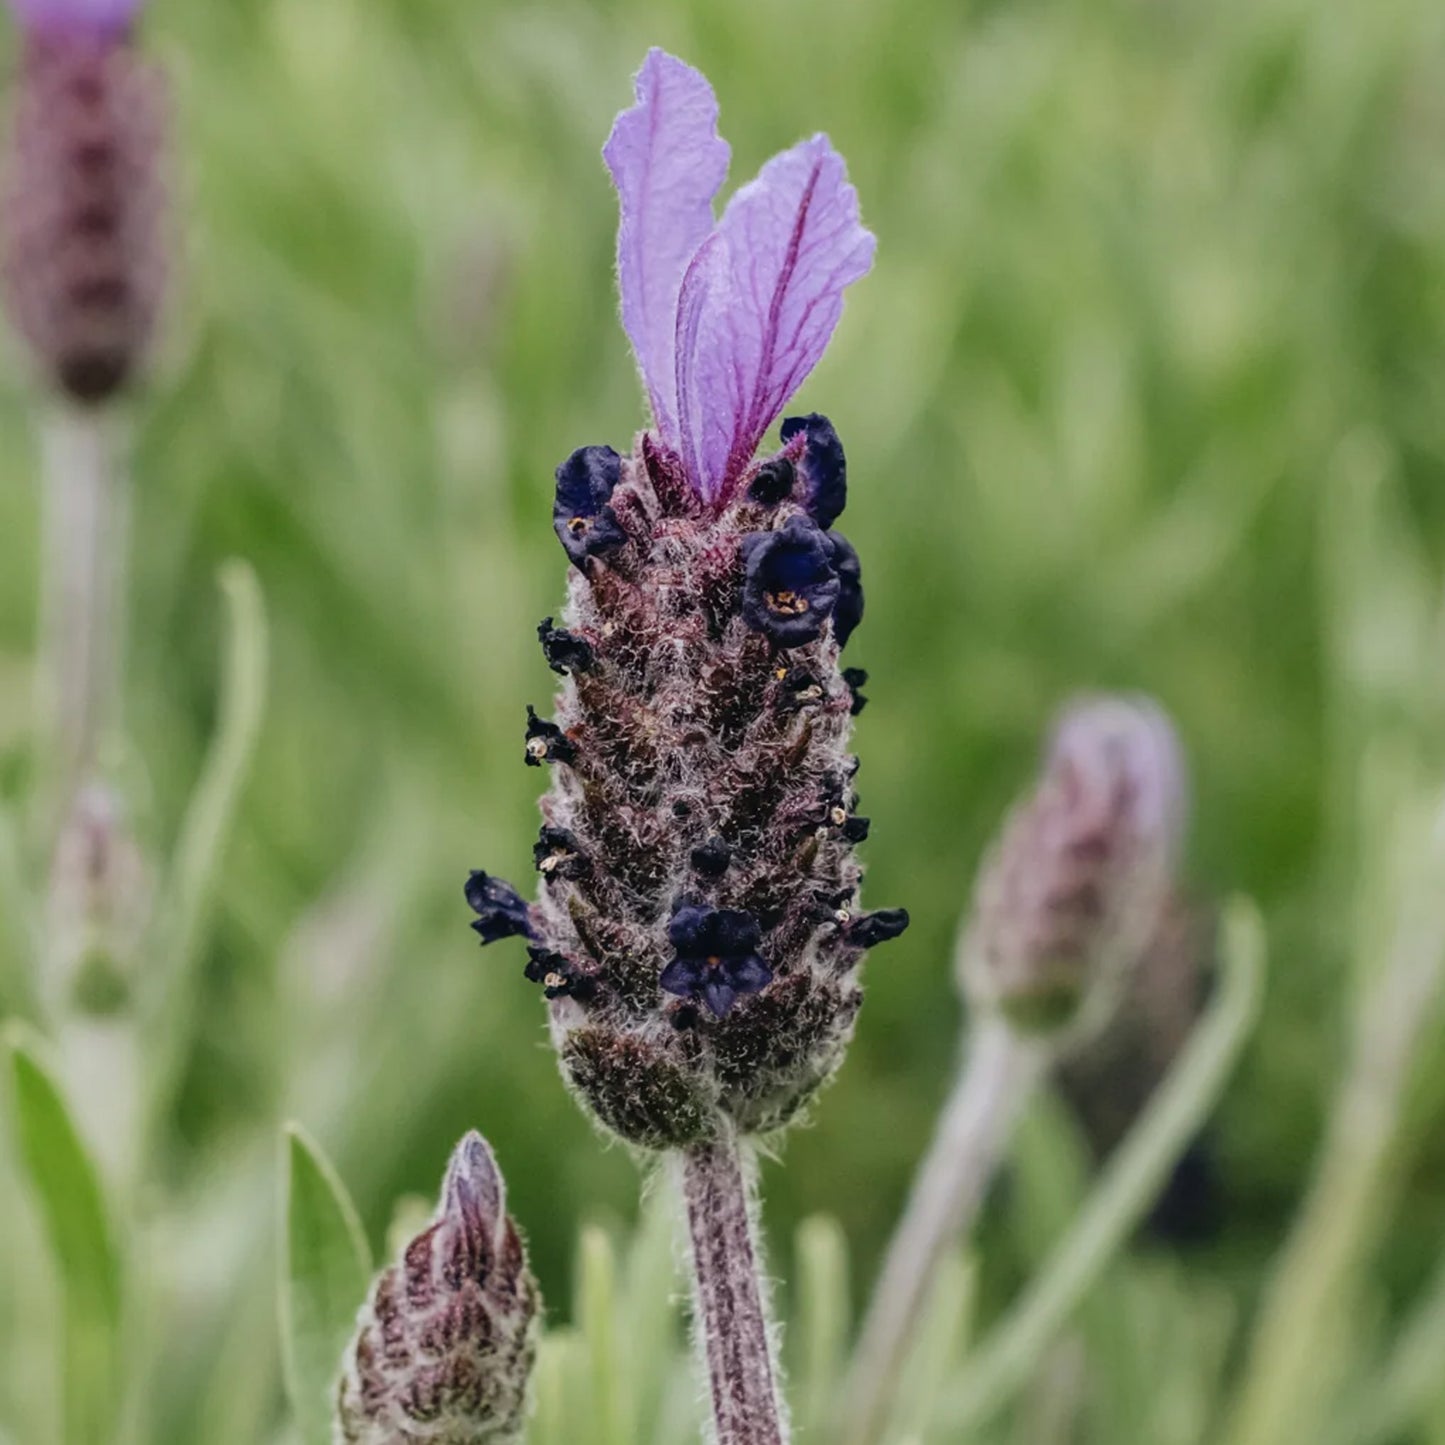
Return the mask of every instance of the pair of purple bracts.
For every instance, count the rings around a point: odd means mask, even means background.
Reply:
[[[563,1071],[601,1123],[633,1144],[668,1149],[715,1138],[726,1125],[751,1134],[784,1126],[839,1065],[861,998],[856,975],[865,950],[907,926],[903,911],[859,912],[856,846],[865,836],[847,744],[864,674],[840,667],[840,651],[863,616],[861,573],[855,550],[833,527],[846,502],[846,455],[831,422],[816,413],[784,421],[779,452],[757,461],[762,438],[823,352],[841,313],[844,288],[867,271],[874,251],[841,159],[821,135],[774,158],[713,223],[713,202],[729,163],[712,91],[698,71],[654,50],[637,78],[637,104],[619,117],[604,153],[623,204],[618,250],[623,316],[652,406],[653,422],[626,458],[604,445],[579,449],[558,468],[554,528],[574,568],[561,628],[548,619],[538,630],[550,665],[566,677],[552,721],[530,713],[524,759],[554,769],[536,853],[542,896],[530,906],[505,882],[477,872],[466,888],[483,942],[517,934],[529,940],[528,976],[545,987]]]

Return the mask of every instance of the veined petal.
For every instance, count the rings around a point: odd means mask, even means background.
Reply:
[[[621,214],[617,251],[623,320],[648,392],[657,430],[673,449],[678,445],[675,346],[678,295],[688,263],[714,227],[713,200],[726,175],[731,149],[717,134],[718,105],[710,84],[699,71],[659,49],[652,49],[635,79],[636,106],[619,114],[603,152],[619,196]]]
[[[847,181],[845,162],[822,134],[770,160],[756,179],[734,195],[714,235],[701,246],[687,269],[678,303],[676,359],[680,449],[694,484],[710,501],[722,498],[751,459],[768,428],[821,357],[841,314],[845,288],[869,270],[877,241],[860,223],[856,191]]]

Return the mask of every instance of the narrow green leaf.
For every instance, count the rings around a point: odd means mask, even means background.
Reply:
[[[286,1130],[281,1224],[284,1241],[280,1287],[281,1332],[286,1383],[304,1445],[330,1445],[334,1386],[343,1356],[373,1274],[370,1255],[354,1206],[335,1171],[320,1150],[297,1125]]]
[[[268,630],[263,594],[252,568],[236,558],[221,567],[218,581],[229,624],[222,659],[218,722],[202,771],[187,806],[159,909],[153,962],[142,997],[142,1026],[148,1056],[147,1135],[154,1136],[163,1126],[183,1068],[190,1039],[197,992],[196,961],[201,952],[231,829],[251,767],[264,716],[268,665]]]
[[[616,1255],[612,1240],[603,1229],[588,1225],[581,1233],[578,1299],[578,1316],[588,1356],[592,1402],[590,1421],[592,1436],[597,1445],[622,1445],[621,1404],[619,1397],[619,1352],[617,1308]]]
[[[64,1309],[64,1437],[69,1445],[104,1445],[111,1437],[120,1404],[121,1269],[100,1178],[76,1129],[57,1082],[42,1057],[42,1046],[26,1030],[14,1025],[4,1034],[13,1087],[17,1139],[23,1167],[35,1192],[61,1280]]]
[[[801,1222],[795,1241],[796,1319],[791,1335],[792,1359],[791,1380],[796,1429],[805,1439],[820,1436],[835,1409],[850,1328],[848,1243],[840,1224],[830,1216],[814,1215]]]

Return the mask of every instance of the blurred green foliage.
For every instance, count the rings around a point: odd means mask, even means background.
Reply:
[[[183,265],[169,348],[139,409],[126,776],[150,848],[170,852],[216,718],[219,564],[243,556],[259,574],[273,629],[269,712],[218,892],[163,1170],[170,1200],[147,1244],[175,1293],[155,1440],[265,1439],[281,1411],[272,1299],[276,1126],[297,1117],[338,1162],[378,1243],[397,1195],[431,1191],[453,1142],[474,1125],[494,1143],[553,1309],[565,1315],[578,1219],[632,1217],[639,1191],[631,1160],[600,1145],[563,1092],[519,957],[474,949],[459,888],[469,866],[527,879],[538,778],[520,765],[523,704],[551,693],[533,629],[560,601],[565,562],[548,525],[552,467],[577,444],[625,444],[644,416],[611,285],[614,203],[597,153],[647,45],[660,42],[705,69],[718,89],[737,182],[798,135],[825,127],[847,157],[880,253],[799,404],[835,418],[854,477],[846,529],[865,560],[870,613],[849,654],[873,675],[858,735],[871,903],[908,905],[915,927],[869,964],[869,999],[845,1073],[763,1181],[775,1238],[819,1210],[839,1219],[852,1246],[855,1291],[869,1278],[948,1080],[959,1034],[947,958],[976,862],[1059,700],[1080,687],[1146,688],[1178,718],[1195,770],[1190,882],[1204,899],[1243,889],[1265,907],[1276,959],[1264,1022],[1215,1132],[1227,1194],[1224,1233],[1188,1266],[1227,1308],[1247,1308],[1303,1188],[1341,1053],[1357,955],[1352,903],[1371,837],[1357,810],[1357,765],[1367,740],[1441,752],[1439,581],[1445,558],[1445,10],[1432,0],[901,0],[898,4],[373,0],[155,1],[145,37],[174,75]],[[16,357],[0,420],[0,787],[14,799],[25,787],[38,519],[32,401]],[[1405,1299],[1436,1255],[1445,1191],[1445,1066],[1420,1082],[1376,1306]],[[0,1285],[0,1340],[35,1335],[45,1292],[11,1265]],[[982,1238],[1003,1277],[1030,1258],[1001,1211]],[[28,1419],[46,1376],[15,1368],[0,1387],[5,1413]],[[24,945],[0,917],[0,950]]]

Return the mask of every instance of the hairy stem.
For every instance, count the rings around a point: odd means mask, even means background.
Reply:
[[[47,790],[47,827],[65,811],[75,790],[93,774],[104,733],[118,722],[129,501],[119,422],[106,412],[66,409],[49,416],[43,430],[43,540],[40,610],[40,663],[37,674],[37,744],[46,757],[42,781]]]
[[[1013,1125],[1047,1063],[1047,1046],[1021,1038],[1006,1022],[990,1014],[976,1025],[964,1064],[938,1126],[932,1146],[918,1172],[904,1216],[895,1231],[850,1370],[844,1437],[851,1445],[873,1445],[886,1428],[896,1385],[942,1256],[975,1218],[996,1170]]]
[[[695,1313],[710,1383],[716,1445],[784,1445],[787,1433],[778,1397],[768,1321],[750,1210],[749,1182],[737,1139],[728,1137],[684,1151],[682,1168],[695,1297]]]

